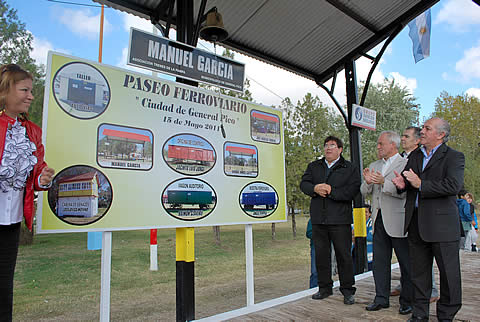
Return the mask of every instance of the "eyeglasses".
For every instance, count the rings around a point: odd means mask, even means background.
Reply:
[[[329,148],[333,148],[331,149],[336,148],[337,148],[337,145],[335,144],[325,144],[324,147],[325,149]]]

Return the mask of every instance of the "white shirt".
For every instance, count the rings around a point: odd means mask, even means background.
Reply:
[[[0,188],[0,225],[9,225],[18,223],[22,221],[23,217],[23,202],[25,189],[16,190],[12,187],[8,187],[6,192],[3,192]],[[5,146],[12,143],[15,139],[8,135],[10,129],[9,129],[6,136],[5,141]],[[5,150],[3,155],[0,158],[0,164],[4,164]],[[25,135],[25,128],[23,128],[23,135]]]
[[[21,222],[23,218],[23,202],[24,190],[17,191],[12,189],[5,193],[0,191],[0,209],[4,209],[0,213],[0,225],[9,225]]]
[[[387,159],[388,160],[382,159],[383,163],[382,164],[382,172],[381,170],[382,176],[386,177],[385,176],[385,174],[387,170],[393,162],[397,157],[400,157],[400,155],[401,154],[397,153],[396,154]]]
[[[340,158],[339,156],[338,158],[333,161],[330,163],[325,159],[325,162],[328,168],[330,169]]]

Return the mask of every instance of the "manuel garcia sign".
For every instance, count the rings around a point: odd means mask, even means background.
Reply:
[[[232,90],[242,92],[245,76],[245,71],[244,64],[234,61],[224,57],[218,56],[178,42],[136,29],[131,28],[130,37],[129,51],[127,64],[130,65],[148,69],[157,72],[165,73],[183,78],[210,84]]]

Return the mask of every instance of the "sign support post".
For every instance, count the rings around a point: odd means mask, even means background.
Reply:
[[[111,264],[112,242],[112,231],[106,231],[102,233],[102,243],[101,266],[101,284],[100,307],[100,322],[106,322],[110,321],[110,293],[111,271]]]
[[[245,224],[245,240],[246,262],[246,277],[247,303],[247,307],[253,305],[254,305],[254,278],[253,255],[253,233],[252,224]]]

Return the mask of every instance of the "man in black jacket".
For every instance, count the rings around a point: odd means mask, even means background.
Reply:
[[[361,182],[359,170],[341,156],[343,149],[343,143],[338,137],[330,136],[324,140],[324,150],[325,157],[309,164],[302,178],[300,185],[301,190],[311,198],[310,211],[312,226],[312,239],[314,243],[316,263],[318,278],[319,291],[311,297],[315,299],[323,299],[333,294],[332,290],[333,282],[331,278],[331,245],[333,244],[336,256],[340,282],[340,290],[344,296],[344,303],[348,305],[354,304],[355,283],[351,253],[352,240],[351,236],[352,212],[352,201],[359,191]]]

